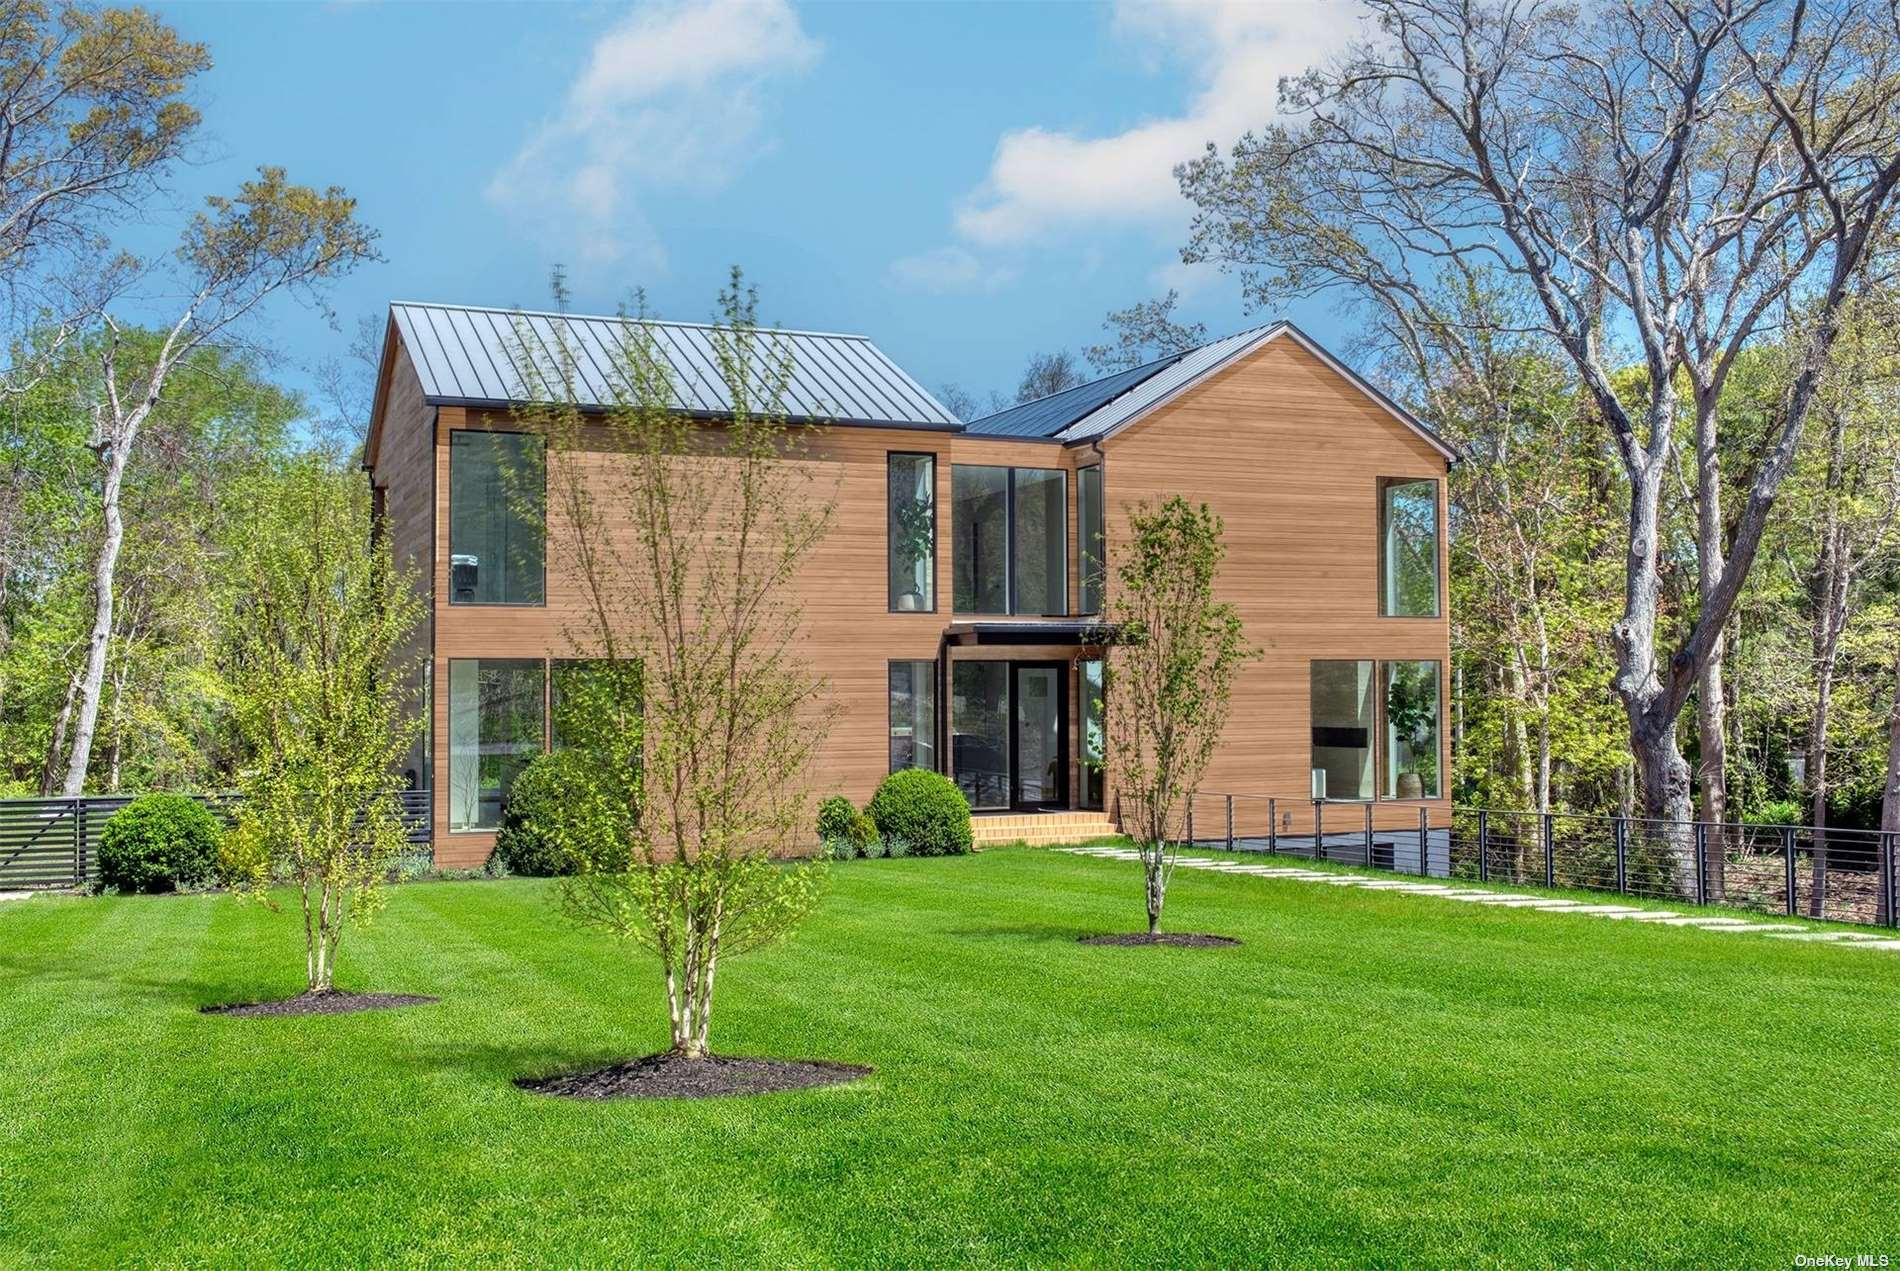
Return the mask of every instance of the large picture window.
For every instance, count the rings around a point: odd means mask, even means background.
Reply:
[[[935,770],[937,766],[936,738],[937,724],[936,664],[931,661],[894,661],[889,664],[889,751],[891,772],[914,768]]]
[[[1373,661],[1314,661],[1311,665],[1310,709],[1311,729],[1311,767],[1325,773],[1324,796],[1329,799],[1351,801],[1373,799],[1374,665]]]
[[[1079,551],[1081,598],[1081,612],[1092,615],[1102,612],[1105,599],[1106,554],[1104,512],[1102,500],[1102,470],[1099,465],[1080,469],[1077,474],[1078,524],[1081,541]]]
[[[1438,481],[1430,479],[1382,479],[1380,483],[1380,562],[1381,614],[1390,617],[1435,617],[1439,616],[1438,571]]]
[[[449,534],[451,603],[533,605],[545,604],[545,439],[533,434],[459,430],[450,433],[450,479]]]
[[[1435,799],[1441,797],[1440,758],[1440,664],[1435,661],[1396,661],[1383,663],[1384,720],[1383,797],[1390,799]]]
[[[490,829],[499,826],[507,795],[517,774],[544,749],[544,662],[535,660],[452,659],[449,664],[449,829],[455,831]]]
[[[1067,613],[1067,473],[1054,470],[958,465],[953,468],[953,607],[960,613],[1057,615]]]
[[[888,607],[901,612],[927,612],[935,609],[935,458],[930,454],[891,454],[887,460],[887,502]]]

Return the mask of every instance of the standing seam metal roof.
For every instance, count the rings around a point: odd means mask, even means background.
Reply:
[[[563,359],[571,364],[579,406],[606,406],[623,395],[626,383],[616,368],[628,325],[640,321],[669,366],[678,409],[708,415],[729,414],[733,407],[719,368],[713,327],[696,324],[398,301],[390,309],[429,401],[436,403],[511,405],[527,399],[517,358],[528,357],[542,374],[557,380]],[[870,341],[862,336],[770,329],[760,333],[773,352],[787,354],[791,373],[784,402],[793,419],[960,429],[962,423]]]

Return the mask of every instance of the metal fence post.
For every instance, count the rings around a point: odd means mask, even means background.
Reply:
[[[1707,824],[1700,822],[1695,823],[1693,840],[1696,872],[1696,896],[1698,904],[1706,904],[1707,858]]]
[[[1366,868],[1373,868],[1375,864],[1373,846],[1373,805],[1369,802],[1364,805],[1363,838]]]
[[[1225,796],[1226,812],[1226,846],[1229,851],[1234,850],[1235,844],[1234,817],[1234,796],[1230,793]]]
[[[1478,817],[1479,881],[1488,881],[1488,811],[1480,808]]]
[[[1886,833],[1881,836],[1881,848],[1883,856],[1881,875],[1884,916],[1889,927],[1900,927],[1900,915],[1896,915],[1895,907],[1896,891],[1895,886],[1896,840],[1900,835]]]
[[[1628,891],[1627,868],[1627,819],[1619,816],[1613,820],[1613,834],[1615,845],[1615,872],[1617,893],[1626,895]]]
[[[1315,859],[1322,861],[1326,859],[1323,825],[1323,800],[1314,800],[1315,848]]]
[[[1429,877],[1428,849],[1429,835],[1429,827],[1428,810],[1422,806],[1418,811],[1419,822],[1418,833],[1418,842],[1420,861],[1420,875]]]
[[[1545,867],[1545,886],[1555,887],[1554,862],[1554,815],[1546,811],[1542,817],[1542,831]]]
[[[1268,839],[1268,852],[1273,853],[1277,852],[1277,799],[1270,796],[1268,810],[1269,814]]]
[[[1783,827],[1782,831],[1785,877],[1785,910],[1788,915],[1795,915],[1797,906],[1794,858],[1794,832],[1792,827]]]

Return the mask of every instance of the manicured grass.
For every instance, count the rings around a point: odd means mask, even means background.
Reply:
[[[965,858],[841,863],[824,911],[789,944],[725,966],[713,1033],[720,1050],[872,1063],[878,1074],[854,1086],[752,1099],[588,1105],[521,1093],[512,1077],[602,1063],[661,1045],[658,987],[649,966],[562,926],[534,881],[398,887],[378,927],[345,943],[347,986],[440,994],[434,1007],[291,1021],[202,1017],[198,1005],[296,991],[301,953],[291,921],[224,898],[37,899],[0,907],[0,1263],[718,1262],[747,1265],[1002,1263],[1706,1263],[1790,1266],[1797,1254],[1892,1252],[1900,1226],[1900,958],[1888,953],[1590,920],[1182,869],[1170,895],[1171,926],[1241,936],[1232,951],[1079,947],[1076,935],[1137,926],[1141,911],[1135,866],[1015,849]]]

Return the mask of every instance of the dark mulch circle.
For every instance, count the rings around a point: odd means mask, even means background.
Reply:
[[[308,992],[283,1000],[206,1006],[200,1009],[205,1014],[245,1017],[327,1015],[396,1008],[437,1002],[439,998],[422,995],[382,993],[357,993],[333,990],[325,992]]]
[[[788,1061],[736,1056],[713,1056],[693,1061],[671,1053],[660,1053],[589,1071],[541,1078],[517,1078],[515,1085],[531,1092],[584,1099],[642,1098],[647,1099],[697,1098],[764,1094],[840,1084],[871,1074],[871,1067],[817,1060]]]
[[[1115,934],[1081,937],[1078,942],[1088,945],[1141,947],[1146,946],[1164,946],[1198,948],[1229,947],[1238,946],[1242,943],[1238,938],[1201,933],[1162,932]]]

